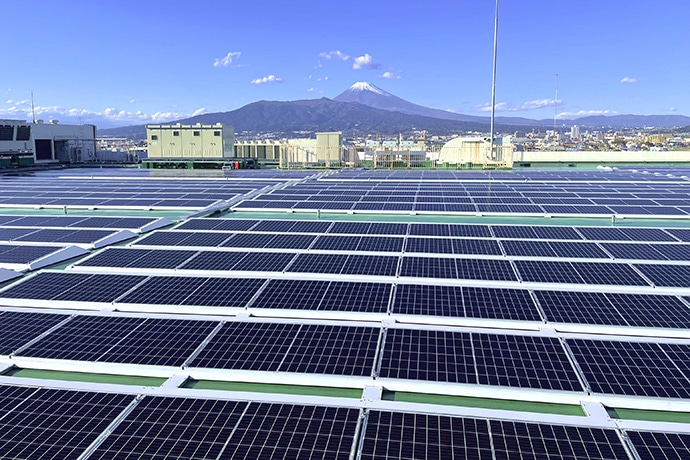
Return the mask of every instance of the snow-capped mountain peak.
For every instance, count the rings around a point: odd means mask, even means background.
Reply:
[[[392,95],[368,82],[355,82],[350,88],[350,90],[355,91],[367,91],[386,96],[390,96]]]

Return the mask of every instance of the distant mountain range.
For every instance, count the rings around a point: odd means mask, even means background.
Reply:
[[[470,116],[422,106],[407,101],[391,94],[367,82],[358,82],[332,100],[327,98],[291,101],[259,101],[228,112],[209,113],[169,122],[187,124],[203,123],[201,124],[223,123],[234,126],[236,133],[272,133],[280,137],[297,137],[296,133],[302,135],[322,131],[343,131],[346,136],[376,133],[390,135],[424,129],[431,134],[448,134],[489,130],[489,117]],[[561,126],[579,125],[585,127],[677,127],[690,125],[690,117],[678,115],[616,115],[612,116],[592,116],[569,120],[558,120]],[[547,129],[553,125],[553,120],[535,120],[517,117],[496,117],[497,128],[502,132],[524,131],[534,129]],[[145,124],[98,130],[98,136],[145,138]]]

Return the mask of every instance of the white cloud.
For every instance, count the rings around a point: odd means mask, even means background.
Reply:
[[[272,74],[262,78],[258,78],[250,81],[253,84],[263,84],[273,82],[279,83],[282,82],[282,79]]]
[[[363,55],[355,58],[354,57],[352,68],[355,70],[359,70],[364,68],[369,69],[377,69],[380,65],[375,63],[374,64],[372,56],[367,53]]]
[[[312,93],[324,94],[323,93],[323,91],[317,88],[312,87],[307,89],[307,92]]]
[[[389,71],[387,71],[380,75],[381,78],[392,79],[398,79],[402,78],[400,76]]]
[[[607,110],[581,110],[577,112],[562,112],[557,115],[557,118],[576,118],[588,116],[603,115],[615,115],[619,113],[612,110],[605,109]]]
[[[207,112],[207,109],[205,108],[199,108],[193,112],[191,116],[194,116],[201,115]]]
[[[630,84],[638,82],[636,78],[628,77],[626,76],[620,80],[620,83],[625,84]]]
[[[319,82],[322,81],[328,81],[329,79],[329,77],[327,76],[323,77],[320,77],[315,80]]]
[[[535,100],[527,101],[519,105],[514,105],[507,102],[501,102],[496,104],[495,110],[498,112],[511,112],[535,110],[554,106],[555,102],[562,103],[561,100],[556,101],[552,99],[539,99]],[[476,108],[480,111],[487,112],[491,111],[491,104],[486,104]]]
[[[225,57],[221,58],[217,58],[214,60],[213,67],[228,67],[232,64],[235,59],[240,57],[241,53],[239,50],[235,52],[229,52]]]
[[[130,98],[129,103],[134,103],[137,101],[135,99],[131,99]]]
[[[319,57],[329,60],[333,58],[335,58],[339,59],[343,61],[347,61],[350,57],[350,56],[344,53],[339,50],[336,50],[332,51],[319,53]]]
[[[673,112],[677,111],[677,108],[675,107],[671,107],[670,106],[669,111]]]
[[[150,123],[156,123],[189,117],[191,115],[175,112],[157,112],[150,114],[143,113],[142,111],[127,111],[111,107],[98,111],[75,108],[66,108],[59,106],[35,106],[35,114],[37,118],[54,119],[58,119],[63,120],[67,123],[71,122],[75,123],[79,117],[86,123],[111,125],[116,124],[123,125],[127,124]],[[0,117],[4,116],[21,117],[25,119],[32,119],[31,108],[24,108],[13,106],[5,109],[0,109]]]

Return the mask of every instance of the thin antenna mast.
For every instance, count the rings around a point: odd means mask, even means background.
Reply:
[[[493,64],[492,77],[491,113],[490,126],[490,159],[493,160],[495,156],[494,143],[495,121],[495,117],[496,97],[495,92],[497,61],[497,42],[498,26],[499,0],[496,0],[494,32]]]
[[[35,112],[34,99],[33,92],[31,92],[31,98],[32,116],[32,121],[35,125],[36,121],[35,116]]]
[[[555,84],[556,82],[555,89],[554,110],[554,137],[556,137],[557,129],[557,125],[558,103],[558,83],[559,75],[557,72],[555,75]]]

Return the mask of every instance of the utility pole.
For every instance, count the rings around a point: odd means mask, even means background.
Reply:
[[[555,75],[555,89],[554,110],[554,137],[556,137],[557,130],[557,126],[558,104],[558,83],[559,75],[557,72]]]

